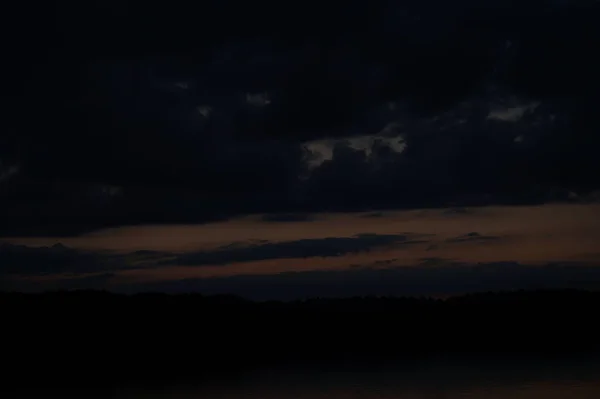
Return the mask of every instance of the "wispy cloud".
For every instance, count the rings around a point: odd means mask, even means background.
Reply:
[[[2,170],[2,165],[0,161],[0,183],[7,181],[12,178],[19,173],[21,169],[21,165],[12,165],[6,168],[6,170]]]
[[[490,111],[487,116],[487,119],[499,121],[504,122],[517,122],[523,118],[527,113],[532,112],[540,105],[538,102],[531,102],[533,103],[516,106],[500,108],[502,107],[497,107],[491,110]]]

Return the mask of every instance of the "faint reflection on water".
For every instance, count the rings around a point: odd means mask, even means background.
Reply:
[[[600,399],[600,362],[504,362],[500,364],[463,363],[449,362],[408,366],[375,370],[281,370],[249,373],[239,378],[215,382],[209,386],[197,387],[191,384],[159,389],[147,389],[134,388],[117,392],[117,399],[149,398],[154,399],[243,399],[454,399],[539,399]]]

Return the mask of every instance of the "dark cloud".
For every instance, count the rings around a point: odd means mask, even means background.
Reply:
[[[15,20],[20,16],[39,33],[6,48],[6,91],[11,98],[0,139],[0,176],[16,164],[20,173],[9,180],[0,177],[0,208],[9,221],[1,227],[4,234],[25,230],[60,230],[66,234],[108,224],[179,221],[197,222],[246,213],[443,206],[451,204],[532,203],[568,198],[569,192],[585,195],[598,187],[598,120],[596,113],[600,83],[596,50],[600,46],[599,2],[493,2],[484,7],[470,0],[448,3],[439,1],[354,1],[340,5],[313,1],[278,3],[264,0],[247,5],[231,1],[204,1],[201,13],[179,2],[158,6],[133,2],[88,2],[78,5],[45,4],[33,17],[29,9],[13,4]],[[366,136],[401,136],[406,148],[400,153],[381,140],[365,151],[340,142],[332,147],[332,159],[309,171],[309,154],[302,145],[306,140]],[[82,200],[81,188],[96,184],[123,187],[120,201]]]
[[[600,289],[600,266],[595,264],[572,262],[559,262],[533,266],[511,261],[472,264],[436,257],[425,258],[413,266],[394,266],[402,259],[386,259],[363,265],[354,265],[343,271],[288,272],[272,275],[253,275],[168,281],[153,283],[119,283],[119,271],[132,269],[165,267],[176,264],[195,265],[199,266],[272,259],[304,258],[334,256],[371,250],[380,246],[393,245],[399,247],[417,242],[405,236],[366,234],[347,238],[336,237],[319,240],[303,240],[280,243],[236,243],[216,250],[185,254],[173,254],[156,251],[140,251],[124,255],[114,255],[79,251],[59,245],[37,248],[3,244],[0,250],[0,289],[34,291],[53,289],[107,289],[127,292],[150,291],[180,292],[193,291],[209,294],[223,293],[240,295],[256,299],[293,299],[312,296],[323,297],[375,295],[446,295],[469,292],[526,289],[550,289],[559,288]]]
[[[0,290],[7,292],[37,292],[46,291],[69,290],[106,290],[111,288],[116,275],[112,273],[100,273],[78,276],[59,278],[44,281],[12,275],[3,276],[0,280]]]
[[[372,212],[370,213],[369,213],[362,215],[362,217],[367,218],[380,218],[385,216],[386,215],[382,212]]]
[[[44,290],[105,290],[112,285],[113,281],[117,276],[113,273],[98,273],[96,274],[81,276],[76,276],[62,279],[52,282],[50,287],[46,286],[45,285]],[[36,286],[35,282],[31,284],[32,288]],[[38,288],[44,285],[37,283]]]
[[[497,240],[502,237],[481,235],[481,234],[476,232],[472,232],[456,237],[445,240],[449,243],[473,242],[484,242]]]
[[[532,266],[511,262],[468,264],[440,260],[429,265],[381,269],[359,268],[343,271],[329,271],[286,273],[264,276],[241,276],[221,278],[193,279],[123,287],[118,288],[129,291],[202,292],[208,294],[228,293],[256,299],[282,299],[287,300],[310,297],[383,296],[415,296],[446,295],[477,292],[527,289],[600,289],[600,267],[587,264],[549,264],[545,266]]]
[[[443,215],[448,216],[457,216],[470,214],[474,213],[472,209],[461,207],[455,207],[457,208],[453,208],[447,209],[443,211]]]
[[[305,239],[274,243],[264,243],[257,245],[245,245],[227,246],[217,250],[188,253],[177,256],[175,260],[165,260],[163,264],[202,265],[224,265],[230,263],[256,261],[261,260],[341,256],[346,254],[366,252],[379,247],[383,247],[391,245],[398,246],[410,245],[425,242],[420,240],[413,240],[407,235],[360,234],[352,237],[333,237],[318,239]]]
[[[180,254],[160,251],[142,250],[127,254],[117,254],[77,250],[58,244],[51,247],[33,247],[4,243],[0,244],[0,274],[4,276],[31,276],[54,275],[64,273],[73,274],[74,282],[81,281],[79,276],[91,273],[112,273],[120,270],[164,267],[177,264],[194,266],[211,265],[225,265],[230,263],[247,262],[262,260],[341,256],[346,254],[364,252],[391,245],[398,246],[410,245],[423,242],[409,235],[399,235],[360,234],[352,237],[332,237],[320,239],[306,239],[274,243],[263,240],[256,240],[245,242],[235,242],[213,250],[205,250]]]
[[[50,247],[32,247],[0,243],[0,276],[40,276],[67,273],[82,274],[104,272],[128,267],[119,256],[104,255],[100,253],[81,251],[66,247],[60,243]]]
[[[274,222],[299,222],[310,221],[315,220],[315,216],[310,214],[294,213],[289,213],[287,214],[266,214],[261,217],[261,221]]]

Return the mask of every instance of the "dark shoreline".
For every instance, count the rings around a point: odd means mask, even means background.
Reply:
[[[262,368],[367,367],[399,363],[407,364],[443,357],[479,359],[519,357],[526,359],[594,357],[600,353],[600,326],[595,319],[600,305],[600,292],[568,291],[527,291],[473,294],[442,299],[414,298],[371,298],[317,299],[289,302],[254,302],[231,296],[219,296],[150,294],[124,295],[92,291],[59,292],[38,294],[0,293],[3,323],[4,349],[3,362],[9,370],[5,375],[6,386],[25,387],[18,381],[35,380],[45,389],[66,379],[75,383],[96,386],[143,383],[166,383],[179,380],[208,380]]]

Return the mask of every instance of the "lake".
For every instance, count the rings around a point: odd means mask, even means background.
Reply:
[[[243,398],[270,399],[448,399],[456,398],[515,399],[568,399],[600,398],[600,362],[596,359],[545,360],[517,359],[488,359],[446,360],[411,362],[395,366],[389,365],[377,367],[295,368],[255,371],[233,376],[219,378],[201,386],[190,382],[170,386],[134,387],[120,389],[110,396],[121,399],[147,398],[160,399],[239,399]]]

